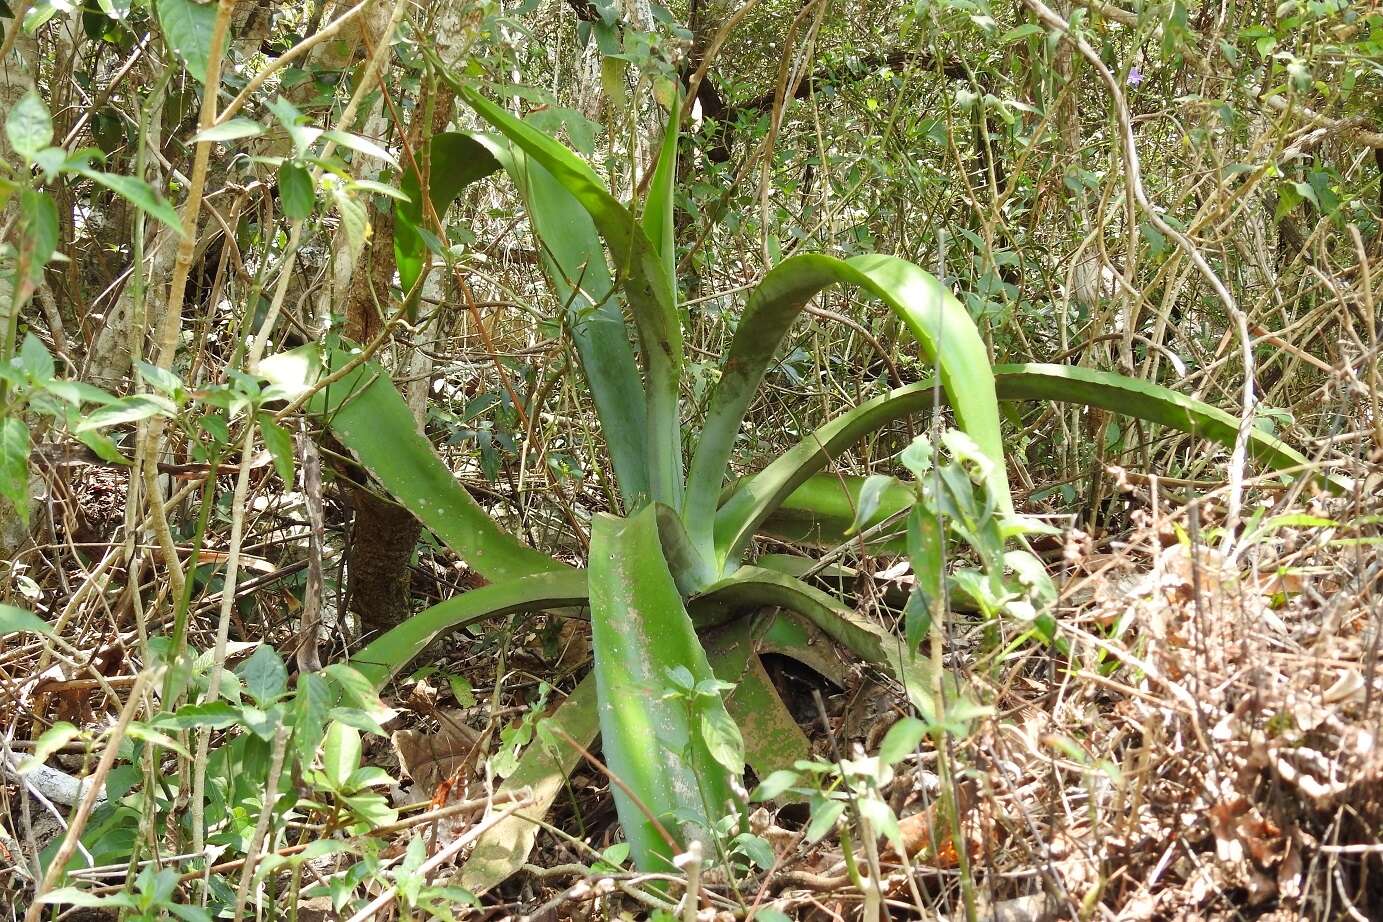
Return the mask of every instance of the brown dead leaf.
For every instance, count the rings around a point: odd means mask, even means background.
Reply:
[[[476,755],[479,735],[460,720],[459,712],[438,712],[440,729],[435,732],[408,730],[396,732],[390,737],[404,771],[413,779],[416,789],[430,799],[435,791],[467,765]]]

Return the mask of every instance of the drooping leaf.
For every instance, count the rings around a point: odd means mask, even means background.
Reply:
[[[927,725],[914,717],[904,717],[893,725],[886,733],[880,745],[878,757],[883,764],[892,765],[914,752],[927,732]]]
[[[567,566],[525,545],[507,531],[500,528],[459,483],[429,443],[418,432],[411,412],[381,368],[367,361],[326,388],[317,390],[308,405],[312,412],[322,414],[335,435],[383,485],[392,496],[485,578],[497,581],[544,572],[567,570]],[[334,369],[346,365],[352,358],[347,352],[332,352],[323,356],[317,346],[306,346],[261,361],[260,372],[289,396],[301,395],[324,376],[324,358]]]
[[[36,741],[33,750],[18,764],[18,773],[25,774],[31,772],[45,763],[47,759],[68,743],[82,736],[82,731],[68,721],[59,721],[42,733]]]
[[[87,167],[79,167],[74,171],[111,190],[137,207],[182,235],[183,231],[182,221],[176,210],[145,181],[136,177],[103,172]]]
[[[422,651],[439,632],[490,618],[584,605],[587,600],[587,580],[584,571],[567,570],[529,575],[473,589],[426,609],[376,638],[351,657],[350,664],[378,689]]]
[[[217,13],[217,3],[201,3],[194,0],[156,0],[156,9],[160,25],[168,45],[184,62],[189,73],[201,83],[205,83],[212,35]]]
[[[135,394],[121,398],[90,413],[74,428],[77,433],[86,432],[124,423],[134,422],[157,415],[172,416],[176,411],[176,407],[167,399],[158,395],[142,394]]]
[[[323,131],[322,137],[343,147],[385,162],[397,168],[398,163],[394,156],[385,148],[369,139],[353,133],[334,129]]]
[[[596,703],[596,677],[588,675],[550,716],[538,724],[535,739],[520,758],[515,770],[497,790],[497,798],[527,789],[531,792],[531,804],[493,826],[481,835],[460,876],[460,884],[472,893],[482,894],[521,869],[532,850],[539,827],[535,821],[543,819],[556,798],[564,789],[564,780],[582,759],[576,746],[590,749],[599,731]]]
[[[301,165],[289,160],[284,160],[277,172],[280,201],[285,217],[292,221],[304,220],[310,215],[315,204],[315,191],[310,172]]]
[[[881,474],[873,474],[866,478],[860,488],[852,522],[846,534],[851,535],[857,534],[867,528],[868,524],[878,511],[884,495],[889,488],[895,486],[898,482],[895,478]]]
[[[783,573],[746,565],[713,585],[690,603],[695,606],[709,603],[713,608],[724,605],[742,607],[750,605],[777,606],[799,613],[832,639],[865,661],[889,671],[902,686],[907,697],[924,719],[931,720],[934,713],[934,672],[930,663],[905,649],[903,640],[856,614],[836,598]],[[948,700],[955,700],[959,694],[952,678],[942,677]]]
[[[741,618],[705,638],[707,655],[716,676],[735,687],[725,695],[725,707],[742,737],[743,756],[761,779],[810,756],[810,742],[782,700],[763,666],[755,649],[755,632],[750,618]]]
[[[12,633],[27,632],[41,634],[52,634],[52,628],[41,618],[29,611],[8,604],[0,603],[0,637]]]
[[[264,443],[271,455],[276,470],[287,488],[291,488],[294,483],[294,450],[292,437],[287,430],[277,424],[271,414],[261,413],[256,417]]]
[[[323,774],[336,790],[348,791],[347,782],[359,765],[362,752],[361,738],[358,730],[338,722],[331,724],[327,731],[322,749]]]
[[[192,142],[221,142],[262,135],[265,129],[261,124],[248,118],[237,117],[198,132],[191,138]]]
[[[482,143],[465,133],[447,132],[434,135],[429,144],[428,202],[438,219],[444,221],[449,206],[467,186],[499,169],[500,165]],[[406,292],[411,290],[421,272],[426,246],[417,228],[432,229],[425,211],[420,178],[410,162],[403,172],[400,188],[409,200],[395,203],[395,215],[402,219],[396,224],[394,242],[396,261],[402,289]]]
[[[798,489],[830,461],[866,435],[900,418],[932,409],[936,382],[929,379],[899,388],[857,406],[816,430],[756,474],[738,483],[716,512],[716,547],[720,560],[734,561],[757,530]],[[1164,387],[1111,373],[1063,365],[1030,363],[994,366],[995,395],[1001,400],[1045,399],[1099,408],[1149,421],[1203,437],[1230,448],[1238,432],[1238,421],[1232,414]],[[1311,472],[1309,461],[1289,446],[1254,427],[1248,433],[1248,454],[1271,469],[1301,471],[1335,493],[1348,492],[1349,482],[1338,476],[1322,477]],[[810,486],[794,505],[804,510],[827,485],[824,477]]]
[[[320,674],[300,673],[297,680],[296,691],[293,700],[293,749],[303,764],[310,764],[323,740],[332,701],[332,693],[327,681]]]
[[[674,241],[675,195],[680,116],[680,105],[675,101],[669,114],[663,140],[646,195],[642,217],[642,226],[660,260],[670,288],[676,290],[676,255]]]
[[[16,102],[5,119],[5,133],[11,147],[16,153],[27,160],[32,160],[35,154],[49,145],[53,137],[53,124],[46,105],[35,90],[31,90]]]
[[[696,680],[715,679],[661,550],[654,509],[649,508],[627,520],[599,514],[593,524],[589,571],[594,665],[597,680],[603,750],[607,765],[639,801],[639,805],[618,785],[614,792],[617,810],[637,867],[646,870],[666,870],[675,852],[690,838],[703,839],[714,822],[737,808],[728,770],[712,754],[692,712],[701,707],[724,711],[719,697],[701,697],[689,704],[667,676],[676,665],[689,669]]]
[[[56,205],[52,197],[45,191],[29,188],[23,188],[19,198],[22,221],[22,231],[19,240],[21,258],[27,263],[28,282],[34,286],[41,280],[43,269],[57,251],[60,233]]]
[[[866,504],[864,494],[869,479],[851,475],[824,473],[806,479],[759,527],[757,532],[787,542],[828,548],[843,544],[858,532],[880,524],[908,509],[916,499],[910,487],[888,476],[879,481],[878,491]],[[904,544],[896,535],[886,540],[876,540],[870,545],[881,553],[895,553],[903,550]],[[861,511],[867,508],[868,515],[861,519]]]

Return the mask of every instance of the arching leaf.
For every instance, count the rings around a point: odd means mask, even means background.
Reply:
[[[986,349],[968,312],[933,276],[905,261],[887,256],[861,256],[845,261],[819,254],[791,257],[771,271],[752,293],[721,371],[691,465],[684,514],[694,545],[724,568],[728,558],[716,537],[716,506],[734,442],[745,413],[789,328],[812,297],[832,283],[851,284],[882,300],[899,316],[917,341],[925,357],[936,364],[941,383],[954,408],[958,423],[993,461],[1000,474],[994,490],[1002,508],[1012,509],[1003,468],[1003,449],[993,380]]]

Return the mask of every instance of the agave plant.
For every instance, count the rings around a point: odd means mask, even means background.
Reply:
[[[767,632],[818,631],[898,678],[919,711],[930,711],[935,685],[925,663],[898,639],[857,615],[842,600],[779,569],[744,562],[752,539],[786,510],[819,537],[843,536],[857,517],[860,481],[822,473],[833,458],[878,428],[932,407],[938,393],[949,403],[956,423],[994,465],[990,488],[1000,515],[1013,513],[1005,469],[998,400],[1055,399],[1099,407],[1233,444],[1239,420],[1213,407],[1150,384],[1090,370],[1056,365],[991,366],[982,340],[965,308],[930,273],[893,256],[793,255],[767,273],[748,296],[698,432],[687,432],[680,407],[685,367],[675,271],[673,200],[678,144],[675,111],[642,200],[624,205],[581,157],[466,86],[457,90],[497,134],[439,134],[431,143],[432,181],[405,178],[413,203],[399,205],[396,251],[406,289],[423,261],[425,195],[439,216],[465,185],[502,168],[520,189],[600,422],[623,509],[592,521],[587,567],[578,570],[521,542],[491,519],[432,450],[382,369],[343,350],[311,346],[272,358],[262,369],[281,384],[296,383],[336,436],[385,488],[490,583],[432,607],[360,649],[350,662],[381,686],[443,630],[497,616],[581,607],[590,610],[594,670],[547,720],[549,746],[535,742],[505,785],[534,790],[529,818],[544,813],[570,770],[599,732],[621,822],[639,868],[665,871],[674,852],[741,808],[739,779],[746,760],[761,776],[806,754],[806,740],[766,679],[754,648],[765,631],[740,616],[771,606],[798,614],[802,620],[770,622]],[[894,311],[938,376],[873,398],[821,427],[757,473],[726,486],[733,448],[747,409],[785,336],[810,299],[832,285],[852,286]],[[521,865],[537,827],[518,817],[491,830],[469,863],[462,882],[480,891]],[[1250,453],[1274,468],[1305,466],[1305,458],[1256,429],[1250,436]],[[895,513],[910,493],[877,495],[868,525]]]

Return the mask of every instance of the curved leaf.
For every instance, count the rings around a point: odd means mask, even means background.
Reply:
[[[968,312],[934,276],[901,259],[877,255],[861,256],[844,261],[822,255],[802,255],[789,258],[769,272],[750,297],[721,372],[690,469],[684,516],[695,545],[702,553],[717,560],[723,569],[729,560],[716,540],[716,505],[736,435],[748,407],[789,328],[812,297],[830,284],[851,283],[885,302],[904,322],[929,360],[936,364],[940,381],[953,407],[958,423],[993,461],[1000,474],[994,488],[1003,511],[1011,510],[997,404],[987,351]]]
[[[674,288],[657,249],[629,210],[614,198],[592,169],[576,154],[493,103],[467,85],[458,85],[457,90],[476,112],[545,169],[586,209],[611,252],[621,287],[635,323],[647,376],[647,452],[650,499],[681,508],[682,484],[681,428],[678,401],[683,363],[683,346]]]
[[[335,436],[386,489],[400,503],[486,579],[495,581],[570,568],[525,544],[497,524],[464,489],[427,440],[418,431],[411,413],[383,369],[368,361],[312,396],[307,408],[322,415]],[[314,344],[264,359],[259,371],[288,395],[301,394],[327,373],[323,359],[336,369],[345,366],[353,357],[345,351],[323,352]]]
[[[638,868],[665,872],[674,853],[662,830],[684,843],[688,838],[707,839],[712,823],[739,806],[727,769],[713,757],[702,730],[706,720],[729,721],[718,694],[700,695],[690,702],[671,678],[675,670],[689,671],[692,685],[714,677],[662,552],[654,509],[650,507],[626,520],[598,514],[593,523],[590,559],[592,641],[605,762],[639,802],[618,785],[613,787],[617,811]],[[657,818],[657,825],[644,812],[645,808]]]
[[[784,573],[746,565],[713,585],[692,601],[694,606],[709,605],[712,611],[723,608],[739,609],[752,605],[781,607],[800,614],[824,633],[865,661],[889,671],[902,685],[913,706],[930,721],[934,715],[933,696],[934,673],[930,662],[908,652],[903,639],[860,617],[834,597]],[[956,690],[948,688],[948,698],[953,698]]]
[[[433,136],[428,146],[428,198],[438,219],[442,220],[451,204],[468,185],[498,170],[501,166],[484,145],[467,134],[455,132],[445,132]],[[420,176],[411,164],[402,172],[401,189],[409,200],[395,202],[394,251],[402,290],[406,293],[412,290],[422,270],[426,247],[420,228],[430,228],[423,205]]]
[[[833,419],[774,460],[759,473],[744,479],[731,491],[716,513],[716,545],[718,560],[731,561],[740,554],[751,538],[789,498],[832,460],[864,436],[900,418],[931,409],[937,383],[929,379],[884,393]],[[1094,407],[1164,425],[1232,447],[1239,423],[1232,414],[1164,387],[1113,373],[1065,365],[1031,363],[993,366],[995,393],[1000,400],[1048,399]],[[1255,460],[1277,471],[1309,467],[1309,460],[1286,444],[1256,428],[1249,432],[1248,452]],[[830,495],[829,481],[840,482],[834,474],[810,485],[793,503],[797,530],[820,494]],[[1349,489],[1348,482],[1339,477],[1318,478],[1326,488],[1338,493]],[[842,525],[821,524],[823,533],[841,533],[849,522]],[[827,517],[840,511],[838,499],[821,509]]]
[[[460,885],[476,894],[483,893],[521,869],[532,850],[541,821],[564,786],[565,779],[581,761],[580,751],[571,744],[590,749],[598,733],[595,675],[591,675],[582,681],[551,715],[539,723],[535,739],[520,758],[515,770],[498,789],[497,796],[516,795],[528,788],[532,803],[494,825],[480,836],[460,875]]]
[[[725,706],[743,734],[746,760],[761,779],[774,771],[791,768],[795,761],[810,758],[810,742],[782,700],[763,666],[758,654],[754,618],[741,618],[705,639],[706,650],[716,676],[735,687],[725,695]]]
[[[797,487],[772,514],[760,524],[757,533],[791,543],[827,548],[836,547],[911,507],[917,498],[914,491],[904,483],[894,480],[875,498],[876,502],[860,528],[851,529],[859,513],[866,477],[824,473],[814,475]],[[868,543],[872,551],[880,553],[900,553],[907,546],[902,537],[903,524],[900,520],[897,530],[899,534],[882,543],[876,538]]]
[[[516,148],[493,136],[475,135],[513,179],[525,201],[532,230],[541,244],[541,256],[552,289],[564,307],[565,322],[588,383],[627,511],[637,508],[648,500],[648,475],[645,456],[647,413],[646,399],[617,292],[609,272],[604,251],[589,214],[550,172]]]
[[[588,595],[586,572],[573,571],[540,573],[495,583],[467,591],[428,608],[381,635],[350,657],[350,665],[380,688],[422,651],[440,632],[491,618],[586,604]]]

